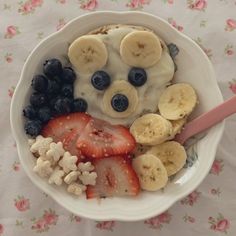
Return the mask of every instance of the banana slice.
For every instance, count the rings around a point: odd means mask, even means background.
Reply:
[[[177,142],[173,141],[169,141],[152,147],[147,152],[147,154],[151,154],[159,158],[164,165],[167,171],[168,176],[170,176],[178,172],[184,165],[186,161],[187,156],[184,147]]]
[[[133,135],[137,143],[143,144],[146,145],[156,145],[162,143],[168,139],[172,133],[172,126],[170,122],[158,114],[150,113],[142,116],[135,120],[131,126],[130,129],[131,134]]]
[[[167,184],[168,178],[167,171],[166,169],[160,160],[155,156],[151,154],[145,154],[133,159],[132,164],[133,167],[135,171],[138,176],[141,188],[144,190],[150,191],[154,191],[158,190],[162,188]]]
[[[162,50],[161,44],[159,39],[154,33],[146,31],[135,31],[128,34],[122,39],[120,47],[120,54],[123,61],[127,64],[131,66],[146,68],[150,67],[157,63],[160,59],[161,58]]]
[[[115,118],[123,118],[127,117],[133,113],[136,109],[138,104],[138,97],[137,90],[131,85],[126,81],[122,80],[117,80],[112,83],[112,84],[105,92],[103,98],[102,108],[104,113],[109,116]],[[122,112],[118,112],[114,110],[111,104],[112,99],[114,95],[119,94],[120,94],[125,95],[128,99],[129,104],[127,109],[126,110]]]
[[[86,35],[80,37],[73,42],[70,46],[68,52],[68,56],[70,61],[78,70],[79,71],[83,73],[90,73],[100,69],[104,66],[106,65],[108,54],[106,47],[102,40],[97,37],[98,36],[92,35]]]
[[[190,114],[193,110],[197,103],[197,96],[194,90],[189,84],[185,83],[180,83],[169,86],[165,91],[164,89],[164,91],[160,97],[158,105],[159,110],[161,115],[167,119],[172,120],[177,120],[182,118]]]
[[[170,121],[172,125],[172,135],[167,139],[169,140],[174,139],[175,135],[181,132],[182,129],[187,120],[187,117],[184,117],[184,118],[177,120],[170,120]]]

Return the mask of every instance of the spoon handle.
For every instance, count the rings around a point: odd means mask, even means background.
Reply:
[[[236,96],[233,96],[233,97],[221,104],[209,111],[201,115],[195,119],[186,124],[180,134],[176,135],[175,140],[176,141],[182,144],[184,144],[187,139],[215,125],[223,120],[227,117],[235,113],[236,113]]]

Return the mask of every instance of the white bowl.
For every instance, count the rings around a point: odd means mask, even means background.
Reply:
[[[17,145],[19,157],[22,165],[32,182],[49,195],[58,203],[73,213],[80,216],[96,220],[110,220],[133,221],[142,220],[159,214],[167,209],[177,201],[191,192],[200,184],[207,174],[213,162],[215,155],[217,146],[221,137],[224,125],[223,122],[210,129],[205,136],[189,149],[190,167],[182,169],[163,191],[153,192],[142,192],[137,198],[118,198],[118,197],[103,199],[99,202],[95,199],[86,201],[85,197],[80,198],[76,198],[68,194],[63,187],[56,187],[48,184],[46,180],[42,179],[32,171],[35,161],[31,153],[30,153],[26,135],[23,128],[24,120],[22,113],[23,108],[28,102],[29,95],[31,92],[30,85],[32,76],[42,71],[42,64],[47,58],[54,57],[62,58],[66,54],[69,43],[79,36],[84,34],[91,30],[103,25],[112,24],[132,24],[145,26],[152,29],[162,38],[168,43],[173,42],[179,47],[180,51],[176,59],[178,70],[175,75],[176,81],[180,81],[189,82],[196,90],[198,94],[200,103],[194,114],[196,116],[212,108],[222,102],[223,100],[215,78],[211,63],[205,54],[194,41],[179,32],[163,20],[158,17],[146,13],[136,12],[95,12],[77,18],[69,23],[61,30],[48,37],[39,44],[30,54],[23,68],[20,80],[16,88],[11,105],[11,126]]]

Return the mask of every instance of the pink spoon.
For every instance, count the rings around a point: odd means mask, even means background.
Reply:
[[[235,113],[236,113],[236,95],[228,100],[209,111],[201,115],[195,119],[186,124],[180,134],[176,135],[175,140],[181,144],[184,144],[186,140],[195,135],[215,125],[223,120],[227,117]]]

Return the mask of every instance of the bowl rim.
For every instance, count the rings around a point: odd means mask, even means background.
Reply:
[[[169,200],[161,209],[159,208],[156,214],[154,209],[150,212],[142,215],[132,216],[128,216],[124,214],[119,214],[111,212],[110,211],[109,216],[99,215],[94,216],[86,213],[85,210],[79,213],[72,207],[68,206],[62,202],[56,197],[49,188],[44,188],[30,173],[26,165],[25,164],[21,154],[20,140],[17,133],[17,123],[14,118],[14,110],[17,110],[17,99],[19,92],[18,92],[20,85],[23,80],[27,65],[31,58],[41,45],[45,43],[52,38],[59,35],[64,33],[69,27],[78,21],[82,18],[90,17],[94,17],[98,16],[102,14],[110,14],[118,16],[127,15],[131,15],[132,17],[142,15],[154,18],[174,31],[185,40],[186,40],[192,43],[194,47],[201,51],[201,53],[207,63],[211,77],[215,78],[215,75],[212,64],[206,55],[199,46],[199,45],[190,38],[177,30],[166,21],[159,17],[155,15],[143,12],[137,11],[125,11],[121,12],[113,11],[100,11],[84,14],[73,19],[69,22],[63,28],[58,31],[51,34],[44,39],[32,50],[24,64],[21,74],[13,95],[10,108],[10,122],[12,133],[17,145],[17,150],[20,161],[23,168],[30,179],[40,190],[45,192],[54,199],[57,203],[65,208],[69,211],[77,215],[79,215],[85,218],[96,220],[109,220],[132,221],[144,220],[165,211],[178,201],[190,193],[197,188],[206,176],[212,166],[210,164],[209,167],[205,168],[204,172],[198,180],[194,182],[195,184],[190,188],[184,192],[176,196],[174,200]],[[224,126],[225,122],[223,121],[218,124],[218,131],[215,137],[215,144],[217,147],[223,134]],[[218,95],[221,101],[224,101],[216,80],[216,87]],[[216,153],[216,149],[211,151],[211,153],[214,157],[211,162],[213,163]]]

